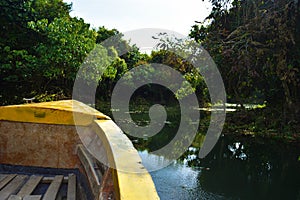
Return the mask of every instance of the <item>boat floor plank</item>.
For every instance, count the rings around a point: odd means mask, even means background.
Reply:
[[[76,175],[74,174],[69,174],[68,183],[67,196],[67,200],[76,200]]]
[[[48,177],[46,176],[42,178],[41,183],[48,184],[50,184],[54,179],[54,177]],[[64,176],[63,183],[68,183],[68,177],[66,176],[65,178]]]
[[[18,195],[11,195],[8,200],[40,200],[42,196],[43,195],[27,195],[23,197],[22,197]]]
[[[53,175],[48,176],[46,175],[38,175],[34,174],[30,175],[24,174],[16,174],[0,173],[0,200],[54,200],[64,199],[67,200],[74,200],[78,199],[78,194],[79,194],[77,190],[82,191],[82,187],[79,186],[77,182],[77,176],[72,172],[67,175],[69,176],[57,175],[53,176]],[[38,188],[45,188],[42,191],[38,190],[38,195],[33,192]],[[66,187],[61,187],[64,183]],[[48,189],[43,187],[47,187],[48,184]]]
[[[1,180],[0,185],[0,190],[10,182],[16,175],[17,174],[10,174],[8,175],[4,175],[5,177]]]
[[[63,180],[64,176],[60,175],[56,176],[55,176],[54,180],[52,182],[46,192],[43,198],[43,200],[55,200],[58,193]]]
[[[28,195],[24,197],[23,200],[41,200],[41,197],[43,196],[39,195],[29,195],[28,197]]]
[[[22,197],[17,195],[11,195],[8,200],[22,200]]]
[[[0,182],[8,175],[3,174],[0,174]]]
[[[26,182],[18,193],[17,195],[23,197],[27,195],[30,195],[34,190],[37,186],[43,177],[41,176],[32,175],[31,177],[30,175],[30,179]]]
[[[25,181],[25,179],[29,176],[23,175],[18,175],[5,186],[0,192],[0,199],[2,200],[6,200],[10,197],[8,196],[15,194],[21,187]]]

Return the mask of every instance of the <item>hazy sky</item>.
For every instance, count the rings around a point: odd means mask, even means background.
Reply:
[[[171,30],[187,36],[195,20],[201,21],[210,13],[210,5],[207,1],[203,2],[202,0],[146,0],[64,0],[65,2],[73,4],[71,16],[76,16],[84,19],[86,23],[90,24],[94,27],[104,26],[110,29],[115,28],[122,32],[143,28],[158,28]]]

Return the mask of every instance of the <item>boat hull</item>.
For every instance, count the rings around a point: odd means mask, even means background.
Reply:
[[[77,101],[72,100],[64,101],[42,103],[0,107],[0,164],[33,167],[57,169],[75,169],[85,176],[94,200],[103,199],[120,199],[124,200],[145,199],[159,199],[154,184],[150,175],[143,165],[140,157],[131,142],[118,126],[108,117],[97,111]]]

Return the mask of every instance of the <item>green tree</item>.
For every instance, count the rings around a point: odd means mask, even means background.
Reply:
[[[32,92],[38,89],[41,82],[41,79],[39,67],[39,59],[35,47],[46,40],[47,36],[36,31],[27,25],[30,22],[35,22],[39,20],[46,19],[51,22],[56,17],[64,16],[69,17],[70,6],[61,0],[45,1],[41,0],[37,1],[31,0],[27,1],[13,0],[4,0],[0,2],[0,78],[1,82],[0,91],[0,104],[17,103],[21,102],[22,97],[27,97],[33,95]]]
[[[298,118],[300,109],[296,109],[299,103],[299,49],[299,29],[300,25],[299,14],[299,1],[267,1],[257,0],[253,1],[247,0],[244,1],[234,0],[231,5],[230,9],[223,5],[228,5],[228,0],[212,0],[213,9],[208,19],[212,22],[207,26],[196,24],[191,31],[190,36],[203,45],[209,52],[217,64],[223,76],[229,98],[233,101],[240,103],[258,102],[267,101],[270,107],[282,109],[281,113],[284,125]]]
[[[46,41],[35,46],[36,54],[39,59],[39,67],[38,67],[43,78],[47,79],[47,85],[42,85],[46,89],[52,81],[52,85],[67,89],[70,89],[73,85],[74,80],[79,67],[87,55],[94,47],[96,39],[96,32],[89,29],[89,25],[85,23],[82,19],[64,17],[62,18],[55,18],[50,24],[47,19],[38,20],[37,22],[30,22],[29,25],[32,29],[46,36]]]

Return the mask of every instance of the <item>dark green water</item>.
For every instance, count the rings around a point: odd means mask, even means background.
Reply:
[[[243,136],[228,134],[219,138],[218,142],[210,153],[203,159],[199,159],[197,156],[205,137],[203,133],[205,133],[208,126],[207,113],[201,113],[201,118],[199,132],[196,136],[193,143],[179,159],[172,161],[170,165],[158,170],[151,170],[159,167],[169,160],[165,157],[152,154],[151,152],[164,147],[173,138],[177,131],[179,122],[180,113],[175,109],[171,108],[168,113],[168,117],[164,127],[161,132],[154,136],[145,139],[130,137],[134,145],[138,150],[143,160],[143,164],[148,168],[155,184],[159,195],[162,200],[168,200],[173,199],[177,200],[216,199],[244,200],[263,200],[267,199],[276,200],[300,200],[300,143],[288,143],[281,140],[269,139],[259,137]],[[131,116],[138,126],[146,126],[149,122],[148,108],[143,108],[138,112],[132,112]]]
[[[300,144],[294,143],[288,143],[278,140],[247,136],[234,136],[230,135],[222,136],[212,151],[203,160],[197,157],[199,149],[204,137],[199,132],[194,142],[195,145],[190,147],[181,158],[175,160],[168,166],[159,170],[153,171],[151,169],[162,164],[167,158],[149,153],[154,150],[163,147],[172,137],[177,127],[173,122],[168,122],[163,130],[156,136],[146,139],[140,139],[132,138],[134,145],[138,148],[143,159],[143,163],[151,172],[152,177],[157,188],[158,193],[162,200],[167,199],[193,200],[196,199],[294,199],[300,199]],[[147,124],[148,119],[147,114],[138,113],[132,115],[138,124]]]
[[[205,159],[197,159],[197,149],[191,148],[184,157],[174,162],[167,167],[151,173],[161,199],[257,199],[300,199],[300,161],[297,160],[300,152],[296,145],[287,146],[284,144],[244,137],[240,138],[222,137],[213,150]],[[145,151],[140,152],[142,157],[146,158],[146,165],[149,160],[157,160],[157,156],[149,154]]]

